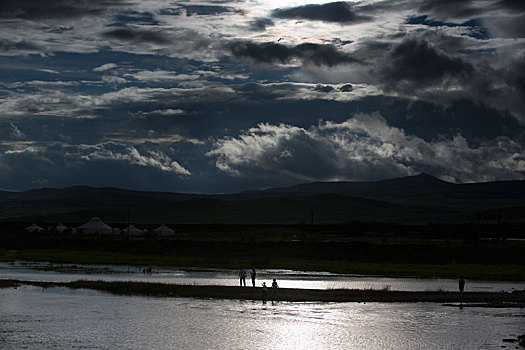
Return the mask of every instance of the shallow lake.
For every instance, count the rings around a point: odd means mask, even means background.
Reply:
[[[217,269],[191,269],[153,268],[152,273],[144,274],[142,268],[113,265],[84,265],[33,263],[19,261],[12,263],[0,263],[0,278],[39,281],[63,282],[81,280],[128,281],[137,281],[176,284],[203,285],[228,285],[233,286],[239,284],[238,271]],[[257,287],[264,281],[269,285],[274,277],[281,287],[292,288],[327,289],[345,288],[350,289],[383,289],[405,291],[458,291],[458,285],[457,280],[447,279],[392,278],[336,274],[324,272],[311,272],[284,270],[257,270]],[[472,281],[467,278],[466,291],[500,291],[525,290],[525,281],[517,282],[487,281]],[[251,284],[248,271],[247,285]]]
[[[525,330],[525,309],[498,309],[470,307],[461,309],[433,303],[266,303],[249,301],[117,296],[91,290],[59,288],[44,289],[31,286],[0,289],[0,348],[5,349],[222,349],[422,349],[501,349],[501,345],[514,350],[517,344],[503,342],[507,338],[515,338]]]

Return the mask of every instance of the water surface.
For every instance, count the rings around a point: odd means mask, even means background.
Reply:
[[[0,263],[0,278],[35,281],[66,282],[80,280],[133,281],[176,284],[234,286],[239,284],[238,271],[219,269],[182,269],[153,267],[151,275],[142,273],[143,267],[137,267],[113,265],[87,265],[32,263],[18,261],[14,263]],[[261,285],[264,280],[269,285],[273,277],[277,279],[280,286],[290,288],[329,289],[343,288],[350,289],[373,289],[378,290],[385,289],[399,291],[458,291],[458,280],[449,279],[393,278],[374,276],[365,276],[338,274],[323,272],[312,272],[285,270],[257,270],[257,286]],[[479,291],[492,292],[520,290],[525,290],[525,282],[479,281],[467,280],[466,291]],[[251,283],[248,275],[247,284]]]
[[[224,349],[382,349],[499,349],[503,345],[514,349],[514,344],[503,343],[502,339],[515,337],[523,332],[525,325],[525,309],[455,308],[433,303],[289,303],[263,304],[259,302],[231,300],[211,300],[180,298],[161,298],[130,296],[116,296],[96,291],[55,288],[44,289],[31,286],[0,289],[0,347],[4,349]]]

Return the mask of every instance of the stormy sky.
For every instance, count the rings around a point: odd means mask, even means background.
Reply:
[[[368,181],[426,173],[455,183],[525,179],[525,1],[516,0],[390,0],[346,2],[226,0],[202,2],[191,1],[137,0],[3,0],[0,9],[0,189],[11,190],[82,185],[179,192],[223,193],[317,181]]]

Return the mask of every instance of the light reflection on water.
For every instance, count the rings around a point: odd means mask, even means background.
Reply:
[[[0,347],[4,349],[48,349],[52,348],[103,349],[356,349],[500,349],[503,338],[515,337],[523,332],[525,324],[525,309],[452,308],[430,303],[289,303],[281,302],[274,304],[249,301],[117,296],[94,291],[59,288],[42,289],[30,286],[25,286],[0,290]]]
[[[238,285],[238,271],[216,269],[198,270],[184,270],[169,268],[153,268],[153,274],[143,274],[141,268],[111,265],[57,265],[17,262],[13,263],[0,263],[0,278],[36,281],[64,282],[80,280],[131,281],[195,285]],[[281,287],[292,288],[327,289],[345,288],[350,289],[384,289],[406,291],[458,291],[457,280],[445,279],[391,278],[373,276],[359,276],[335,274],[324,272],[306,272],[286,270],[258,270],[257,277],[257,286],[261,285],[264,280],[269,286],[273,278],[277,279]],[[466,291],[498,291],[525,290],[525,282],[479,281],[467,280]],[[35,270],[50,267],[62,269],[63,272]],[[252,284],[248,276],[246,284]]]

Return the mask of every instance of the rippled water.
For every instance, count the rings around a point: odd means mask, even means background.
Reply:
[[[202,270],[186,270],[153,268],[153,274],[143,274],[141,268],[111,265],[56,265],[17,262],[15,263],[0,263],[0,278],[39,281],[66,282],[79,280],[134,281],[198,285],[238,285],[238,271],[214,269]],[[335,274],[324,272],[306,272],[286,270],[258,270],[257,281],[258,286],[264,281],[268,283],[275,277],[278,281],[280,286],[290,288],[331,289],[339,288],[354,289],[384,289],[406,291],[457,291],[457,280],[444,279],[391,278]],[[502,291],[525,290],[525,282],[477,281],[467,280],[466,291]],[[62,272],[37,270],[51,267],[61,269]],[[247,284],[252,283],[247,277]]]
[[[43,289],[30,286],[0,290],[0,349],[231,349],[468,349],[498,349],[503,345],[514,349],[515,344],[504,343],[502,339],[515,337],[525,331],[525,309],[452,308],[432,303],[288,303],[264,304],[250,301],[139,297],[133,296],[116,296],[95,291],[60,288]]]

